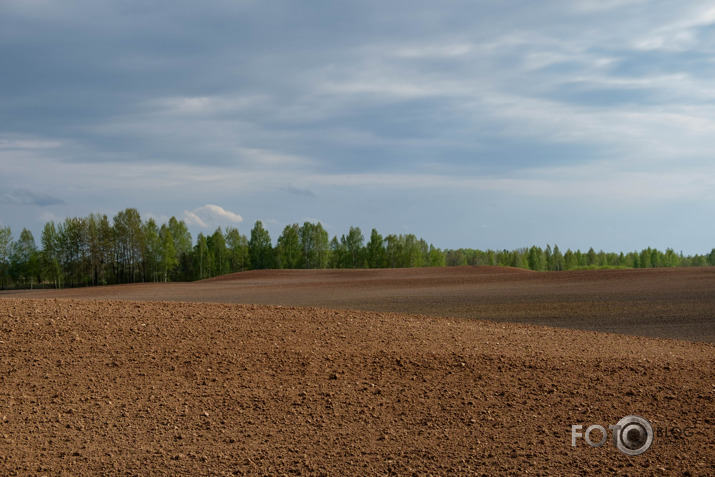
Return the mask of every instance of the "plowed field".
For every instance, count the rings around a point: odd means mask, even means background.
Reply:
[[[715,474],[715,347],[712,343],[715,308],[715,272],[708,269],[548,273],[468,268],[431,270],[251,272],[192,284],[160,284],[0,294],[0,475],[703,475]],[[609,427],[630,414],[649,419],[655,437],[643,455],[627,456],[614,446],[610,429],[603,447],[590,447],[580,435],[572,446],[572,425]],[[635,334],[700,339],[696,341],[642,337]],[[600,430],[593,430],[589,440],[601,441]],[[560,328],[523,324],[528,321]]]

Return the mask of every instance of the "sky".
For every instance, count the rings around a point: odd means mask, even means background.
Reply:
[[[260,219],[275,241],[287,224],[320,221],[333,237],[359,225],[367,239],[373,227],[384,235],[413,233],[440,248],[512,249],[531,245],[627,252],[650,246],[689,254],[710,252],[715,243],[715,1],[585,0],[575,1],[269,0],[0,0],[0,226],[10,226],[16,239],[24,226],[32,231],[39,245],[43,223],[100,212],[111,217],[129,206],[162,224],[172,216],[187,222],[194,236],[230,226],[247,235]]]

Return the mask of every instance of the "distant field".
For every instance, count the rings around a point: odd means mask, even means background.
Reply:
[[[108,299],[205,302],[304,306],[412,313],[522,323],[715,343],[715,267],[623,270],[600,270],[553,272],[536,272],[500,267],[450,267],[438,268],[371,270],[277,270],[244,272],[192,283],[142,284],[58,290],[0,292],[0,296],[45,298]]]

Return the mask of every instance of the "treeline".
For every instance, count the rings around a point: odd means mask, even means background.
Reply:
[[[500,265],[536,270],[561,270],[616,267],[638,268],[715,265],[715,249],[708,255],[683,256],[668,248],[665,252],[650,248],[637,252],[615,254],[591,249],[586,253],[568,250],[563,254],[557,246],[536,247],[497,251],[471,249],[441,250],[412,234],[383,236],[373,228],[367,241],[359,227],[351,227],[348,233],[331,239],[321,223],[292,224],[285,227],[274,245],[269,233],[258,220],[248,236],[240,234],[237,228],[218,229],[208,236],[200,233],[194,242],[186,224],[173,217],[166,224],[158,225],[154,219],[142,220],[138,211],[130,208],[116,214],[111,221],[106,215],[92,214],[84,218],[68,218],[59,223],[49,222],[43,228],[39,248],[30,230],[23,229],[16,241],[9,227],[0,228],[0,288],[41,286],[66,287],[145,282],[198,280],[233,272],[257,269],[392,268],[473,265]]]
[[[556,244],[553,249],[548,244],[545,249],[535,246],[513,250],[494,251],[490,250],[484,251],[472,249],[445,250],[445,258],[447,266],[473,265],[491,265],[515,267],[539,271],[555,271],[581,269],[614,268],[647,268],[666,267],[715,266],[715,248],[707,255],[700,255],[686,256],[669,248],[664,252],[649,247],[639,252],[635,251],[626,254],[600,251],[596,253],[592,247],[585,254],[579,250],[573,251],[568,249],[563,253]]]
[[[106,215],[92,214],[83,218],[68,218],[59,223],[49,222],[43,227],[39,248],[30,230],[23,229],[18,239],[14,241],[10,227],[0,228],[0,288],[50,286],[56,288],[141,282],[188,281],[208,278],[228,273],[256,269],[283,268],[363,268],[445,266],[444,253],[411,234],[382,236],[374,229],[367,244],[359,228],[351,227],[348,234],[330,239],[328,233],[320,223],[293,224],[286,227],[274,245],[269,233],[258,220],[247,237],[234,228],[217,229],[210,235],[199,234],[194,242],[185,222],[172,217],[167,224],[158,225],[154,219],[143,220],[137,210],[130,208],[118,213],[110,220]]]

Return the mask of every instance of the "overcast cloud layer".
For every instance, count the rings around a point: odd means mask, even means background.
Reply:
[[[262,220],[276,240],[285,224],[320,219],[332,235],[346,233],[351,224],[385,233],[415,233],[440,247],[509,248],[557,243],[562,248],[626,251],[652,246],[699,254],[715,248],[715,85],[715,3],[698,1],[598,0],[590,1],[279,1],[223,0],[189,1],[1,0],[0,11],[0,224],[32,229],[37,239],[44,221],[137,207],[144,217],[185,219],[194,233],[232,225],[247,234],[256,220]]]

